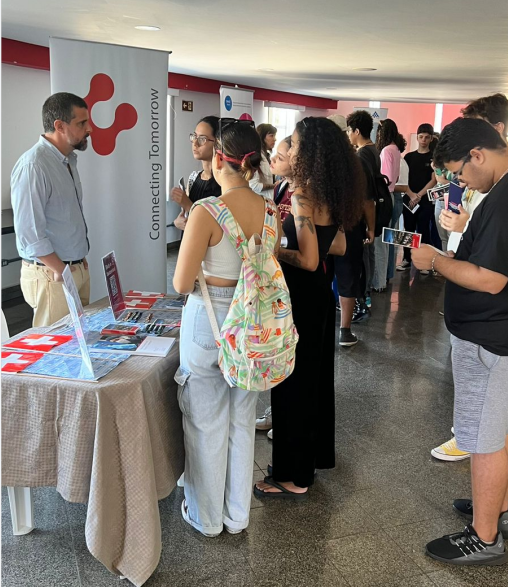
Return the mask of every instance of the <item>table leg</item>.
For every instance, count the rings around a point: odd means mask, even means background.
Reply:
[[[7,487],[11,513],[11,517],[14,535],[24,535],[29,533],[33,530],[34,526],[32,491],[31,487]]]

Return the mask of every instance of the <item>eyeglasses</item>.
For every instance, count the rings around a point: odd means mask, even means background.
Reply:
[[[203,146],[207,141],[214,142],[216,141],[214,139],[210,139],[207,137],[203,135],[199,135],[199,136],[195,133],[190,133],[189,138],[190,142],[197,142],[199,146]]]
[[[459,180],[458,178],[462,175],[465,165],[470,162],[472,157],[470,153],[464,158],[462,159],[462,163],[463,162],[461,167],[457,172],[453,173],[452,179],[450,180],[455,182]]]

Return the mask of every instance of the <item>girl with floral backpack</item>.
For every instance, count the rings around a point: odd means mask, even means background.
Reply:
[[[284,325],[292,311],[289,296],[276,257],[280,244],[281,227],[276,205],[251,190],[248,183],[259,166],[261,159],[261,142],[252,122],[221,118],[212,163],[214,177],[223,190],[220,198],[207,198],[194,207],[189,217],[180,250],[173,283],[179,293],[190,294],[183,313],[180,341],[180,366],[175,377],[179,387],[178,397],[183,416],[186,455],[185,470],[185,498],[182,504],[182,515],[189,524],[206,536],[215,537],[225,529],[230,533],[239,533],[248,526],[253,472],[257,390],[268,389],[292,371],[297,335],[275,325],[275,314],[279,315]],[[199,274],[201,285],[195,282]],[[273,300],[274,292],[281,292]]]

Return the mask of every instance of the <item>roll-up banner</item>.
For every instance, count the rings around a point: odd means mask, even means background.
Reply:
[[[239,119],[253,120],[253,101],[254,91],[236,87],[220,86],[220,116]]]
[[[83,206],[90,244],[89,261],[91,280],[91,302],[106,295],[101,258],[111,250],[115,250],[126,288],[167,292],[166,215],[166,152],[167,116],[168,52],[90,42],[50,38],[51,79],[51,92],[71,92],[85,99],[88,107],[92,130],[87,151],[83,153],[78,152],[78,169],[83,188]]]

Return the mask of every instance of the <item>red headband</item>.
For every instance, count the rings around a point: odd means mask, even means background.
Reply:
[[[247,158],[252,155],[256,153],[255,151],[250,152],[244,155],[242,159],[240,160],[227,156],[221,151],[216,149],[216,153],[220,155],[224,160],[228,162],[233,163],[240,165],[242,165]]]

